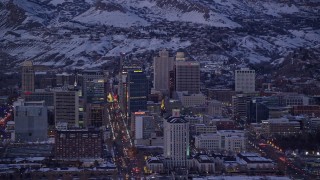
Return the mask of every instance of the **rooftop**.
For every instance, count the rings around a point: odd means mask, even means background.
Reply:
[[[181,116],[179,117],[173,117],[171,116],[167,118],[167,122],[170,123],[187,123],[188,122],[185,118]]]

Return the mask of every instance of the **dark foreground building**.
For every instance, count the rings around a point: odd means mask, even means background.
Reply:
[[[55,158],[58,159],[72,159],[93,158],[91,159],[100,158],[102,155],[103,143],[102,134],[100,130],[92,129],[75,129],[73,130],[58,130],[56,131],[55,142]]]

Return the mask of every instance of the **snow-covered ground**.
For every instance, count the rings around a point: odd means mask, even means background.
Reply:
[[[288,3],[271,0],[252,1],[248,0],[221,0],[213,1],[191,0],[169,0],[165,1],[159,0],[101,0],[102,5],[98,6],[95,0],[76,1],[72,0],[52,0],[48,1],[38,0],[12,0],[15,7],[7,6],[0,10],[0,50],[18,62],[28,59],[34,60],[36,64],[52,65],[58,67],[67,65],[72,66],[90,67],[99,66],[112,57],[117,56],[122,52],[137,54],[165,48],[175,52],[180,48],[187,48],[191,53],[194,49],[197,54],[189,54],[199,61],[226,61],[233,58],[242,63],[256,63],[270,61],[276,64],[280,64],[288,53],[301,47],[308,48],[315,48],[320,47],[320,30],[306,26],[299,28],[286,26],[282,33],[273,32],[271,28],[270,34],[248,33],[244,23],[235,19],[251,20],[257,17],[263,22],[270,22],[274,19],[280,20],[285,15],[304,15],[308,13],[316,16],[319,11],[317,7],[313,7],[296,3]],[[225,34],[217,43],[211,36],[194,39],[191,34],[199,33],[195,31],[185,37],[180,34],[183,29],[173,27],[175,32],[171,33],[169,29],[160,29],[154,25],[160,23],[164,25],[169,22],[173,24],[177,22],[191,22],[193,27],[206,29],[213,27],[223,27],[227,31],[221,30],[221,34]],[[88,31],[88,27],[101,27],[103,26],[126,29],[126,31],[97,33]],[[212,52],[205,47],[207,42],[215,48]],[[30,30],[24,30],[40,23],[44,27],[37,27]],[[139,35],[129,35],[131,30],[135,30]],[[198,44],[204,45],[203,49],[198,50]],[[9,4],[9,0],[3,0],[2,3]],[[150,35],[152,33],[159,35],[155,37]],[[78,29],[77,34],[72,31]]]
[[[99,10],[97,10],[94,8],[90,8],[89,10],[82,14],[74,18],[75,21],[78,21],[83,23],[92,24],[97,24],[113,26],[118,27],[123,27],[142,26],[146,26],[150,25],[150,23],[135,14],[128,12],[113,11],[111,12]]]

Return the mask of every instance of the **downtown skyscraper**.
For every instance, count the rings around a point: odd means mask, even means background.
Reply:
[[[159,52],[159,57],[154,57],[153,65],[154,67],[154,89],[158,91],[164,92],[168,92],[169,90],[169,72],[173,70],[174,64],[174,58],[169,56],[169,52],[165,50],[163,50]]]
[[[22,64],[22,91],[23,93],[27,93],[34,92],[35,86],[35,74],[34,67],[32,61],[24,61]]]

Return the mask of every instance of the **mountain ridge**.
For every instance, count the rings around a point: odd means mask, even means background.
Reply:
[[[3,55],[0,60],[4,69],[16,68],[19,63],[27,59],[33,60],[36,64],[52,66],[58,68],[89,68],[99,66],[118,56],[121,51],[138,56],[152,54],[162,48],[166,48],[174,52],[181,48],[186,50],[194,58],[199,61],[219,61],[223,59],[240,67],[246,64],[254,64],[268,62],[272,65],[279,66],[279,59],[285,58],[298,49],[311,49],[316,56],[320,51],[313,47],[319,47],[320,41],[320,26],[316,23],[319,18],[320,2],[312,1],[287,1],[265,0],[261,1],[243,0],[220,0],[216,1],[198,0],[144,0],[140,1],[134,0],[97,0],[4,0],[0,6],[0,51]],[[8,58],[15,62],[9,62]]]

